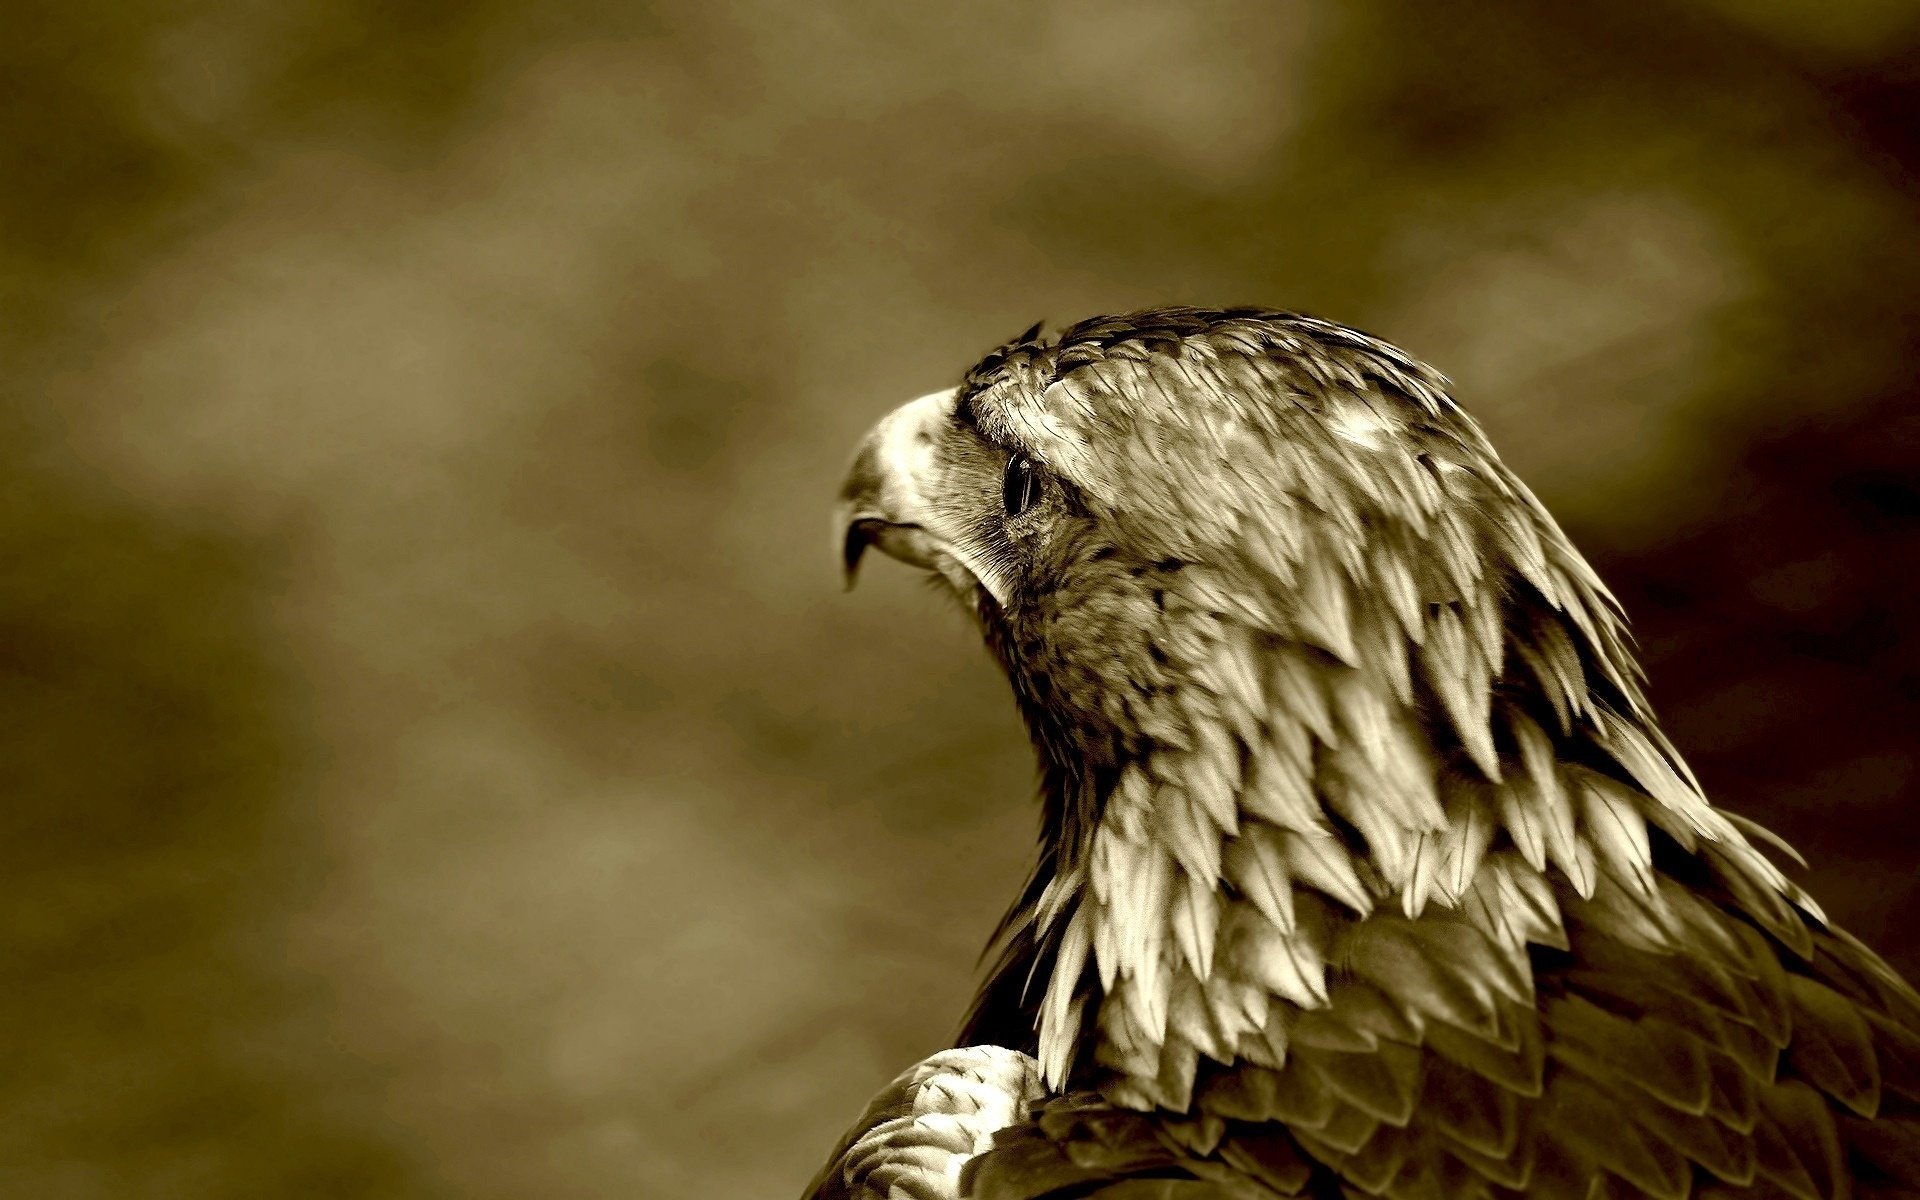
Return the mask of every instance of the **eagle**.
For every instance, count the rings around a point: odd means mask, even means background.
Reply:
[[[1040,762],[1041,836],[1032,874],[989,944],[990,969],[953,1046],[906,1071],[855,1124],[806,1193],[811,1197],[1017,1200],[1383,1197],[1404,1200],[1920,1197],[1920,996],[1876,954],[1833,924],[1761,847],[1798,857],[1765,828],[1713,804],[1651,713],[1620,604],[1434,371],[1388,343],[1328,320],[1268,309],[1170,307],[1082,321],[1049,338],[1037,326],[985,356],[955,387],[916,399],[882,419],[856,452],[835,520],[849,583],[869,546],[924,570],[973,617],[1009,682]]]

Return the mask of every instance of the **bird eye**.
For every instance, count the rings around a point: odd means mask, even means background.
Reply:
[[[1010,518],[1018,517],[1029,509],[1040,498],[1041,482],[1037,468],[1024,454],[1015,453],[1008,462],[1003,479],[1003,502],[1006,515]]]

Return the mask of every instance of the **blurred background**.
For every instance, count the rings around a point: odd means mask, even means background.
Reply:
[[[26,1],[0,40],[0,1186],[9,1198],[792,1196],[876,1087],[949,1036],[972,986],[974,953],[1022,875],[1032,831],[1033,770],[1008,697],[971,631],[906,570],[877,562],[853,597],[839,595],[827,515],[849,449],[870,421],[1028,325],[1165,302],[1274,303],[1364,326],[1435,362],[1616,587],[1636,621],[1665,720],[1717,799],[1776,826],[1813,860],[1805,881],[1838,920],[1920,973],[1913,874],[1920,667],[1912,564],[1920,553],[1920,13],[1906,0],[1561,5],[1323,0],[940,5],[326,0]]]

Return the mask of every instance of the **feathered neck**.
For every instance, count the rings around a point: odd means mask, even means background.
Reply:
[[[1163,561],[1137,573],[1161,610],[1148,653],[1153,669],[1118,661],[1106,692],[1064,704],[1048,682],[1060,665],[989,623],[1045,764],[1046,817],[1041,864],[1001,928],[1002,955],[963,1036],[1033,1048],[1052,1087],[1093,1083],[1119,1104],[1184,1110],[1201,1060],[1283,1065],[1291,1026],[1329,1003],[1328,963],[1357,963],[1410,921],[1468,925],[1499,960],[1488,976],[1530,1000],[1529,945],[1562,945],[1562,903],[1628,906],[1652,930],[1670,922],[1656,877],[1655,849],[1698,856],[1782,940],[1806,935],[1790,904],[1816,911],[1707,800],[1648,712],[1617,605],[1534,499],[1513,482],[1512,511],[1495,538],[1439,505],[1420,546],[1334,541],[1296,555],[1283,606],[1249,602],[1228,567]]]

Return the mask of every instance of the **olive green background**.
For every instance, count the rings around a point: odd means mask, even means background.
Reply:
[[[1165,302],[1280,304],[1361,325],[1434,362],[1615,585],[1635,618],[1667,723],[1718,799],[1769,822],[1804,848],[1829,911],[1911,970],[1920,967],[1912,878],[1919,686],[1912,561],[1919,550],[1920,20],[1900,1],[1597,5],[1354,2],[966,4],[617,3],[612,0],[234,0],[225,4],[32,1],[6,9],[0,57],[0,1195],[30,1198],[790,1196],[874,1088],[946,1037],[967,996],[975,951],[1024,868],[1034,774],[1009,701],[968,627],[904,569],[878,561],[853,597],[838,594],[827,511],[849,450],[868,423],[1029,324]]]

